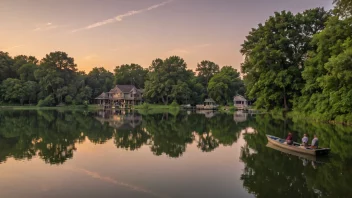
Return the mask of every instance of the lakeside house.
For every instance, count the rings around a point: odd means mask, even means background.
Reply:
[[[240,110],[247,109],[247,108],[249,104],[248,100],[244,97],[241,95],[235,95],[233,101],[234,99],[234,106],[238,109]]]
[[[204,103],[200,105],[196,105],[196,109],[212,110],[214,110],[218,108],[218,106],[215,101],[211,98],[207,98],[209,99],[205,99]]]
[[[130,108],[134,106],[134,105],[138,105],[142,103],[143,94],[143,90],[142,89],[138,89],[133,85],[116,85],[115,87],[108,92],[104,92],[97,97],[95,99],[99,105],[104,106],[104,108]]]

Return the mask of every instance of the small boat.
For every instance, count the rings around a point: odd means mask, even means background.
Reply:
[[[274,136],[268,135],[266,135],[269,142],[275,145],[276,146],[292,151],[304,154],[307,154],[317,156],[325,155],[329,154],[330,150],[330,148],[322,148],[314,149],[307,147],[302,146],[298,143],[294,142],[292,145],[284,144],[285,140]]]

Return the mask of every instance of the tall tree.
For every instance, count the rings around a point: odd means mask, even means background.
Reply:
[[[183,59],[177,56],[172,56],[164,60],[158,59],[153,61],[149,69],[147,80],[145,84],[145,95],[148,99],[157,101],[160,100],[165,104],[168,104],[170,100],[184,99],[190,96],[190,91],[188,87],[190,81],[193,73],[191,70],[187,70],[187,65]]]
[[[202,62],[197,64],[197,66],[196,70],[198,73],[198,77],[200,77],[204,86],[207,87],[210,80],[213,76],[215,74],[218,72],[219,72],[219,66],[213,62],[207,60],[203,60]]]
[[[283,11],[280,13],[276,12],[274,16],[271,16],[264,24],[259,24],[258,28],[252,29],[246,40],[242,46],[241,53],[246,57],[242,67],[242,73],[244,74],[247,91],[247,96],[252,99],[256,99],[256,105],[261,108],[272,109],[276,107],[288,109],[292,107],[292,100],[301,95],[300,91],[304,85],[301,73],[304,68],[304,61],[306,60],[307,52],[314,47],[309,44],[313,35],[324,29],[324,24],[331,15],[322,8],[315,8],[295,15],[290,12]]]
[[[114,69],[115,75],[115,84],[130,84],[134,85],[138,88],[144,88],[144,84],[146,76],[148,72],[148,70],[144,68],[137,64],[132,64],[126,64],[119,66],[118,66]]]
[[[295,106],[299,110],[308,113],[314,113],[325,120],[336,120],[344,122],[352,118],[347,116],[350,114],[352,106],[352,63],[351,59],[352,53],[352,29],[350,28],[352,25],[352,18],[347,18],[342,20],[337,16],[335,16],[330,18],[325,29],[314,37],[312,44],[318,46],[317,50],[311,51],[302,75],[306,83],[302,91],[302,95],[299,99]]]
[[[27,64],[23,64],[17,71],[17,72],[19,76],[22,81],[35,81],[35,78],[34,74],[35,72],[38,68],[38,66],[32,63],[25,63]]]
[[[231,102],[233,98],[236,94],[242,94],[244,87],[242,80],[240,78],[240,74],[237,70],[230,66],[224,66],[219,73],[215,74],[211,79],[208,86],[208,92],[210,97],[211,97],[217,102],[221,104],[226,104],[231,103]]]
[[[12,68],[14,61],[9,55],[7,52],[0,51],[0,82],[8,78],[15,77],[15,75],[12,69]]]
[[[103,92],[105,92],[110,91],[110,90],[113,86],[114,77],[113,73],[109,72],[109,71],[102,67],[96,68],[98,67],[95,67],[88,73],[87,78],[87,84],[91,89],[92,87],[92,95],[93,97],[97,97],[99,95]]]

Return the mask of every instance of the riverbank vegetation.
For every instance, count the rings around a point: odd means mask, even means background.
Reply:
[[[52,52],[48,54],[40,61],[35,57],[22,55],[11,57],[8,53],[0,51],[0,106],[10,103],[36,105],[40,107],[47,107],[67,105],[86,105],[90,103],[94,103],[94,98],[104,92],[108,92],[115,84],[132,84],[141,89],[144,89],[144,99],[149,103],[169,105],[173,100],[178,104],[194,104],[203,103],[204,99],[209,96],[214,97],[215,101],[221,104],[226,104],[231,102],[234,94],[244,94],[244,85],[237,70],[230,66],[225,66],[220,69],[218,65],[210,61],[203,61],[197,65],[197,74],[193,71],[187,68],[186,62],[180,57],[176,56],[172,56],[164,60],[160,59],[156,59],[152,62],[150,67],[146,69],[139,65],[135,64],[117,66],[114,70],[114,74],[101,67],[94,68],[88,74],[78,70],[73,58],[64,52]]]
[[[352,30],[351,25],[352,1],[335,0],[336,6],[334,10],[326,11],[322,8],[318,8],[307,10],[301,13],[294,14],[286,11],[278,12],[267,20],[264,24],[260,24],[250,32],[242,46],[241,52],[245,56],[245,60],[241,67],[246,87],[246,94],[251,99],[256,99],[256,107],[270,111],[279,108],[290,110],[310,118],[322,121],[335,121],[339,123],[348,123],[352,118],[351,110],[352,106],[352,44],[351,40]]]

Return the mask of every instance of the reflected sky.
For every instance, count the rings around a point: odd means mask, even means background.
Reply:
[[[242,187],[242,183],[239,178],[244,165],[239,162],[240,148],[244,143],[242,138],[232,147],[221,146],[213,152],[209,153],[201,152],[194,143],[187,146],[187,151],[181,158],[173,159],[165,155],[157,156],[150,152],[149,146],[144,146],[136,151],[127,151],[123,149],[116,149],[112,139],[101,145],[93,144],[87,138],[84,143],[76,146],[77,150],[74,154],[74,159],[68,161],[62,165],[48,165],[36,157],[29,161],[18,161],[11,159],[0,166],[0,197],[73,197],[77,196],[92,197],[158,197],[163,198],[176,197],[251,197]],[[20,186],[21,191],[16,190],[15,186]]]

